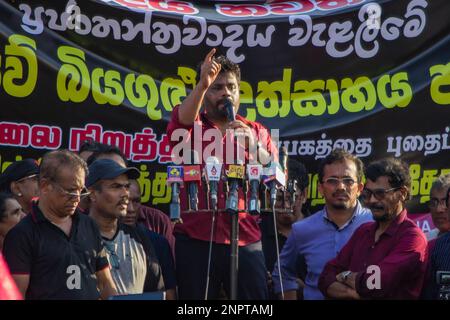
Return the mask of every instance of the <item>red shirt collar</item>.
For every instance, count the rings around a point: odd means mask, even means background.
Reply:
[[[391,237],[395,235],[400,225],[404,222],[407,217],[407,210],[403,209],[397,216],[390,224],[388,228],[385,230],[383,234],[385,234],[391,236]],[[375,222],[372,227],[372,232],[374,235],[380,223],[376,222]]]

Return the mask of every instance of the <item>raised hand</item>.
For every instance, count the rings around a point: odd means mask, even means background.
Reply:
[[[214,47],[206,56],[201,66],[199,85],[203,86],[202,87],[202,88],[207,89],[214,81],[217,77],[221,69],[221,65],[214,60],[214,54],[216,53],[216,49]]]

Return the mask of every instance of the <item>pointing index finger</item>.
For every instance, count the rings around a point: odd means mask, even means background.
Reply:
[[[204,62],[209,62],[213,59],[212,58],[216,52],[216,48],[213,48],[206,56]]]

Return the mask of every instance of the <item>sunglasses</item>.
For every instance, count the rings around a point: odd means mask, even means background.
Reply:
[[[374,198],[380,201],[384,199],[387,193],[400,189],[400,187],[394,187],[396,188],[384,189],[376,189],[372,190],[367,188],[364,188],[360,196],[363,201],[369,201],[373,194]]]
[[[114,243],[109,242],[105,241],[104,243],[105,247],[108,252],[109,256],[109,260],[111,267],[115,269],[119,269],[120,267],[119,258],[116,253]]]

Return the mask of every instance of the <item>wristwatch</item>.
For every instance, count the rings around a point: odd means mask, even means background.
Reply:
[[[347,282],[348,277],[353,273],[350,271],[346,271],[342,273],[342,277],[345,283],[346,280]]]

